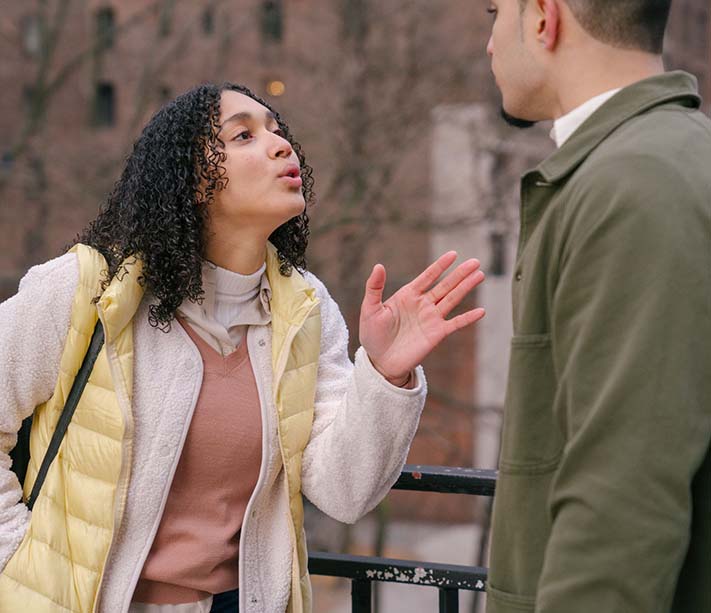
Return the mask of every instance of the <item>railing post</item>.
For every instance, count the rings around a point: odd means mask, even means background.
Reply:
[[[372,602],[371,581],[355,579],[351,583],[351,590],[352,612],[355,613],[371,613],[372,609]]]
[[[439,613],[459,613],[459,591],[455,589],[439,588]]]

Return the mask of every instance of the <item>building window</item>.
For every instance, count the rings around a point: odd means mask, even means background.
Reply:
[[[158,96],[160,104],[163,105],[171,101],[173,97],[173,94],[171,88],[165,85],[161,85],[158,89]]]
[[[114,87],[111,83],[101,82],[96,84],[94,97],[93,118],[93,124],[98,127],[107,127],[115,125],[115,92]]]
[[[110,7],[99,8],[96,14],[96,34],[97,40],[101,49],[107,49],[112,47],[114,43],[115,25],[114,10]]]
[[[22,102],[25,109],[30,109],[34,105],[35,101],[36,91],[34,86],[29,84],[24,86],[22,92]]]
[[[369,19],[368,12],[364,0],[348,0],[343,3],[344,16],[343,23],[343,35],[348,39],[356,41],[361,41],[366,39]]]
[[[8,172],[12,169],[14,162],[14,157],[12,152],[8,150],[3,153],[0,159],[0,169],[4,172]]]
[[[40,54],[42,43],[42,29],[40,20],[37,15],[27,15],[22,19],[21,23],[22,43],[23,51],[28,55],[32,57],[36,57]]]
[[[203,11],[202,18],[202,25],[203,33],[210,35],[214,33],[215,29],[215,12],[213,7],[208,7]]]
[[[282,0],[264,0],[262,4],[262,32],[264,40],[272,42],[281,42],[283,35],[283,9]]]
[[[700,8],[698,10],[696,29],[697,27],[696,42],[699,49],[705,48],[707,44],[709,33],[709,13],[708,9]]]
[[[506,274],[506,242],[505,237],[503,234],[496,232],[492,232],[489,237],[490,241],[490,257],[488,274],[495,276],[502,276]]]
[[[173,16],[175,0],[165,0],[162,4],[162,6],[159,18],[159,35],[162,37],[166,37],[170,35],[172,31],[173,21]]]

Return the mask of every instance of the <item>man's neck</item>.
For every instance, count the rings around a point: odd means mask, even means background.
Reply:
[[[551,131],[550,136],[556,142],[556,146],[560,147],[577,131],[580,126],[604,104],[617,93],[620,89],[613,89],[598,95],[594,97],[567,114],[555,120],[553,129]]]
[[[640,81],[664,73],[662,57],[643,52],[625,51],[588,63],[584,66],[577,65],[561,72],[558,77],[558,94],[552,113],[552,118],[557,119],[569,113],[593,98],[610,90],[621,89]]]

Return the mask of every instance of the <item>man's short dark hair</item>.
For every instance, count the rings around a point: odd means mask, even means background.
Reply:
[[[621,48],[634,49],[656,54],[662,54],[664,36],[672,0],[565,0],[578,22],[591,36],[604,43]],[[529,0],[520,0],[523,5]]]

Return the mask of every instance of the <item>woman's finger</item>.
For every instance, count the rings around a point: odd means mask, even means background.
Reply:
[[[459,265],[443,279],[429,291],[433,301],[436,305],[438,303],[453,290],[461,284],[465,279],[479,268],[480,262],[475,259],[469,259]]]
[[[481,319],[485,316],[485,309],[481,308],[477,308],[445,321],[445,337],[468,326],[473,324]]]
[[[376,264],[366,282],[364,299],[362,304],[365,306],[379,306],[382,302],[382,298],[386,280],[386,272],[384,266],[381,264]]]
[[[423,293],[434,284],[444,271],[456,260],[457,252],[451,251],[439,257],[434,263],[429,266],[411,282],[410,286],[417,291]]]
[[[445,317],[478,285],[484,280],[485,276],[483,272],[479,270],[475,270],[464,278],[445,296],[437,303],[437,307],[443,317]]]

